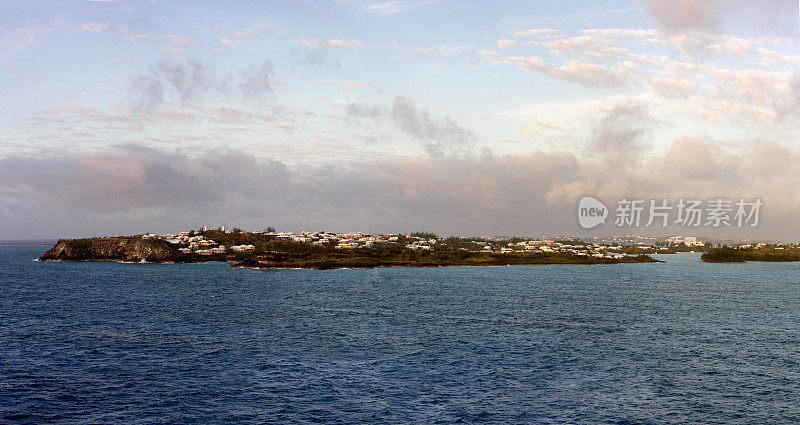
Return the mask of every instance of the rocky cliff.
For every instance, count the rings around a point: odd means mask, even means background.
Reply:
[[[182,261],[185,257],[174,246],[162,240],[133,238],[91,238],[83,239],[60,240],[47,252],[38,259],[42,261],[79,261],[110,260],[138,262],[142,260],[149,262],[173,262]]]

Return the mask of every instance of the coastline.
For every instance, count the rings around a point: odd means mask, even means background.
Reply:
[[[99,238],[60,240],[37,260],[42,261],[114,261],[131,264],[161,264],[226,262],[233,268],[268,269],[310,269],[319,270],[353,268],[402,267],[431,268],[459,266],[500,267],[518,265],[591,265],[637,263],[655,263],[664,262],[645,255],[604,256],[600,257],[564,252],[475,252],[452,249],[428,250],[414,250],[407,247],[393,246],[342,250],[321,248],[310,245],[287,245],[281,250],[258,249],[247,252],[223,252],[212,255],[180,252],[174,245],[162,240],[131,237],[111,238]]]
[[[666,261],[658,260],[656,261],[630,262],[602,263],[585,263],[573,262],[551,263],[508,264],[503,265],[460,264],[436,265],[388,265],[366,266],[349,266],[321,268],[317,267],[290,267],[276,266],[272,267],[268,266],[250,266],[234,264],[230,268],[236,268],[254,270],[335,270],[358,269],[402,268],[444,268],[465,267],[498,268],[524,266],[597,266],[625,264],[653,264],[657,263],[666,264]]]

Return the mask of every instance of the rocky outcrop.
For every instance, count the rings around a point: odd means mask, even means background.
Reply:
[[[127,238],[90,238],[82,239],[59,240],[51,249],[39,258],[40,261],[86,261],[109,260],[139,262],[143,260],[149,262],[178,262],[184,260],[184,255],[168,242],[155,239]]]

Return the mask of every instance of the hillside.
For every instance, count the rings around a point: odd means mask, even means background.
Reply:
[[[96,261],[109,260],[139,262],[143,260],[149,262],[179,262],[185,260],[185,256],[170,244],[162,240],[152,239],[130,238],[113,238],[61,239],[52,248],[39,258],[40,261]]]

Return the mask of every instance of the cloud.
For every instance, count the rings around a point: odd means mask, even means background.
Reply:
[[[735,127],[752,129],[776,124],[785,125],[798,109],[794,100],[800,98],[798,87],[781,64],[800,65],[800,56],[782,53],[794,46],[794,39],[777,37],[748,37],[695,31],[678,33],[647,29],[604,28],[583,30],[576,36],[551,35],[546,39],[532,40],[530,44],[531,49],[541,48],[542,52],[531,56],[510,56],[500,49],[486,51],[489,63],[507,65],[534,71],[549,78],[576,83],[588,88],[599,88],[641,98],[636,102],[644,102],[663,112],[681,114],[683,119],[695,120],[714,125],[728,124]],[[731,57],[747,59],[736,63],[745,68],[717,65],[722,61],[730,61]],[[560,63],[551,59],[553,53],[568,58]]]
[[[192,158],[177,152],[171,153],[136,145],[121,145],[87,154],[74,153],[57,156],[35,158],[31,157],[5,158],[1,162],[10,167],[1,173],[8,177],[14,176],[11,181],[24,187],[31,196],[44,205],[91,210],[98,214],[166,206],[177,208],[184,206],[217,203],[236,196],[267,197],[276,195],[288,182],[289,176],[284,164],[272,161],[256,162],[253,157],[236,151],[221,153],[212,152]],[[40,166],[39,172],[33,171]]]
[[[640,5],[644,6],[646,11],[655,22],[666,29],[674,31],[703,29],[705,30],[714,29],[718,26],[720,17],[720,5],[725,3],[717,0],[676,0],[667,2],[655,0],[636,0]]]
[[[304,46],[331,49],[352,50],[357,50],[365,44],[361,41],[353,39],[328,39],[330,40],[316,38],[314,39],[303,39],[301,42]]]
[[[132,32],[130,29],[122,27],[118,30],[119,34],[124,39],[129,41],[142,42],[156,42],[161,40],[161,37],[152,34]]]
[[[367,12],[388,16],[404,13],[417,8],[438,3],[440,0],[364,0],[361,9]]]
[[[671,32],[694,31],[720,31],[728,20],[734,23],[746,22],[766,30],[778,28],[789,28],[796,23],[798,3],[792,0],[675,0],[671,1],[651,0],[634,0],[637,4],[641,5],[656,24]]]
[[[512,40],[505,39],[501,39],[496,42],[497,47],[503,49],[512,48],[516,47],[517,48],[524,48],[528,47],[528,46],[522,43]]]
[[[78,217],[92,217],[83,230],[92,234],[108,231],[102,225],[124,217],[125,222],[142,222],[144,227],[130,232],[148,231],[170,220],[185,226],[224,222],[246,226],[280,225],[297,227],[316,226],[362,229],[366,226],[399,231],[429,226],[481,231],[500,224],[510,231],[509,216],[515,216],[513,224],[527,227],[531,225],[530,213],[544,208],[541,203],[554,175],[558,180],[571,178],[577,165],[572,155],[534,153],[526,157],[496,157],[490,154],[474,158],[445,158],[296,168],[292,169],[279,161],[261,160],[240,151],[211,151],[194,156],[133,145],[121,145],[98,151],[39,157],[7,157],[0,160],[0,193],[10,197],[0,210],[0,231],[7,235],[10,222],[26,221],[24,211],[38,211],[35,216],[66,217],[66,221],[74,221]],[[51,221],[46,231],[50,234],[64,234],[63,221]],[[519,216],[517,207],[527,213]]]
[[[366,86],[366,84],[365,83],[349,80],[343,79],[342,81],[341,79],[341,83],[345,85],[347,88],[352,89],[360,88]]]
[[[417,109],[414,103],[401,95],[395,98],[392,110],[392,117],[395,123],[405,132],[420,139],[428,141],[425,146],[430,154],[438,156],[454,149],[462,149],[475,138],[474,133],[462,127],[453,119],[449,117],[435,118],[427,111]]]
[[[796,119],[800,114],[800,72],[796,72],[796,73],[789,84],[788,92],[786,96],[776,99],[775,104],[776,116],[779,121],[787,121],[787,119]]]
[[[392,43],[393,48],[397,53],[396,58],[406,58],[421,54],[429,58],[443,59],[456,57],[459,54],[466,51],[472,51],[473,47],[472,46],[462,45],[444,44],[430,47],[410,46],[401,45],[396,42]]]
[[[388,109],[382,105],[367,104],[361,103],[353,102],[345,105],[345,112],[348,116],[358,118],[367,118],[376,119],[388,116]]]
[[[621,55],[623,51],[621,48],[614,46],[610,40],[604,36],[590,35],[583,35],[559,39],[553,41],[543,42],[542,45],[555,53],[562,55],[574,55],[586,57],[593,59],[603,60]]]
[[[478,54],[484,57],[499,57],[500,55],[497,51],[490,49],[482,49],[477,51]]]
[[[238,89],[243,98],[255,101],[263,101],[273,90],[273,68],[271,62],[266,61],[260,65],[243,69],[233,78],[234,84]]]
[[[174,94],[181,103],[189,103],[210,92],[220,89],[218,78],[213,70],[201,62],[191,59],[180,61],[169,59],[164,59],[155,65],[147,74],[139,75],[132,84],[132,92],[140,97],[136,107],[144,109],[152,109],[163,103],[166,95]]]
[[[316,39],[295,39],[294,42],[310,48],[303,52],[302,57],[299,62],[306,65],[310,65],[318,67],[330,67],[336,69],[340,68],[343,55],[345,51],[354,51],[359,49],[364,46],[364,42],[353,39]]]
[[[221,74],[211,65],[192,59],[178,60],[167,58],[153,65],[150,70],[139,75],[132,80],[129,90],[135,109],[139,111],[150,111],[157,108],[169,99],[185,104],[196,102],[206,97],[238,95],[241,99],[261,101],[272,92],[272,67],[270,62],[264,62],[260,66],[248,68],[229,74]]]
[[[6,30],[0,32],[0,62],[10,61],[14,57],[19,54],[34,46],[41,45],[43,39],[52,33],[52,28],[45,26],[34,26],[30,24],[26,24],[26,26],[14,28],[10,27]]]
[[[750,155],[748,166],[754,174],[773,177],[780,176],[787,176],[787,172],[791,170],[792,166],[796,159],[796,154],[785,147],[772,141],[764,140],[757,140]]]
[[[632,104],[618,105],[613,108],[604,116],[593,130],[588,145],[588,150],[604,160],[611,168],[618,169],[638,166],[640,157],[644,149],[643,140],[647,129],[646,125],[651,119],[645,109],[641,106]]]
[[[521,68],[535,71],[550,77],[566,81],[578,83],[584,86],[611,89],[618,89],[626,87],[628,83],[627,75],[632,64],[621,63],[616,68],[609,68],[591,63],[576,61],[571,61],[560,66],[554,65],[537,56],[528,57],[511,57],[504,59],[503,63],[514,65]]]
[[[721,54],[742,57],[747,55],[767,59],[781,63],[800,64],[800,59],[797,55],[783,54],[764,47],[763,44],[771,44],[794,43],[789,39],[775,39],[769,40],[764,38],[750,37],[741,37],[732,35],[714,34],[694,31],[690,33],[669,34],[664,37],[664,41],[686,56],[707,59],[713,54]]]
[[[430,155],[439,157],[448,154],[464,152],[476,138],[474,133],[458,124],[455,120],[449,117],[435,117],[428,110],[419,110],[412,101],[402,96],[396,96],[391,107],[380,105],[356,103],[348,103],[345,107],[345,112],[350,118],[389,119],[404,133],[422,141],[426,150]]]
[[[220,38],[218,41],[223,45],[227,47],[235,47],[240,45],[244,42],[242,40],[238,40],[225,37],[224,38]]]
[[[769,158],[787,153],[783,147],[757,143],[754,149],[764,149],[752,165],[727,152],[711,139],[678,138],[667,152],[629,168],[612,169],[599,158],[580,158],[570,153],[534,151],[498,156],[488,151],[475,155],[329,163],[313,166],[292,167],[279,161],[233,150],[189,154],[134,145],[119,145],[100,150],[35,156],[7,155],[0,159],[0,233],[13,238],[22,229],[45,238],[72,232],[72,236],[117,233],[122,222],[127,232],[182,230],[188,227],[219,223],[262,229],[270,225],[291,230],[310,229],[405,231],[423,228],[446,234],[579,234],[574,219],[575,202],[587,193],[612,202],[622,198],[668,199],[762,198],[771,215],[764,215],[762,228],[751,230],[765,237],[798,237],[790,233],[800,201],[796,161],[775,162]],[[619,123],[620,116],[633,114],[628,106],[608,115],[608,122]],[[779,177],[759,175],[765,167],[784,166]]]
[[[555,35],[560,33],[559,30],[543,28],[533,28],[535,29],[513,31],[512,34],[516,37],[520,37],[539,36],[546,37]]]
[[[675,140],[664,156],[662,163],[664,176],[674,180],[677,185],[694,183],[700,185],[695,189],[705,190],[705,196],[720,196],[713,193],[715,187],[723,187],[730,193],[735,193],[737,184],[741,192],[761,192],[765,197],[769,195],[752,186],[744,187],[743,183],[747,170],[741,167],[742,160],[738,159],[722,150],[716,142],[700,137],[682,137]]]
[[[96,32],[102,32],[109,27],[110,23],[90,22],[86,22],[81,24],[80,29],[85,31]]]

